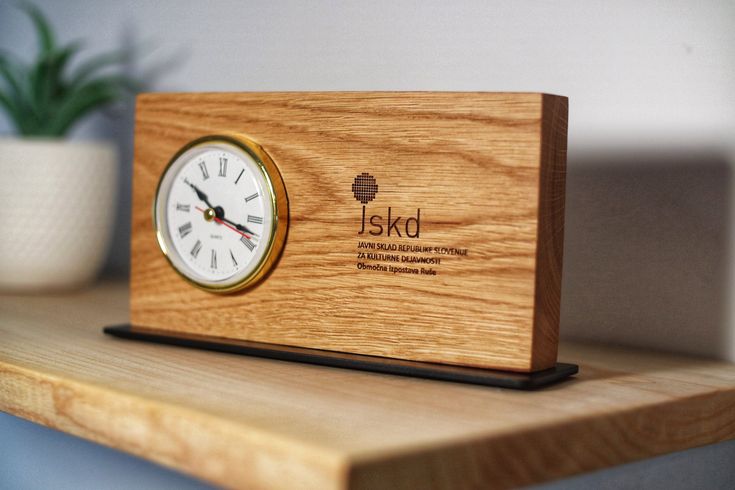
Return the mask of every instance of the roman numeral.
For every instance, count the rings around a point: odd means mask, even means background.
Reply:
[[[243,235],[240,240],[251,252],[255,247],[255,243],[253,242],[247,237]]]
[[[256,216],[248,215],[247,220],[247,222],[252,223],[258,224],[262,224],[263,222],[263,218],[258,216]]]
[[[207,180],[209,177],[208,171],[206,166],[205,162],[199,162],[198,165],[201,171],[203,176],[203,180]]]
[[[226,177],[227,169],[227,158],[221,157],[219,159],[219,169],[218,176],[221,177]]]
[[[257,192],[251,195],[246,197],[245,199],[246,203],[258,197],[259,193]]]
[[[230,251],[230,255],[234,266],[236,267],[238,264],[236,260],[232,251],[233,250],[228,250]]]
[[[185,204],[177,203],[176,205],[176,209],[177,211],[190,212],[190,206],[189,204]]]
[[[210,267],[213,269],[217,269],[217,255],[215,250],[213,248],[211,251]]]
[[[197,241],[192,249],[190,253],[196,259],[202,247],[202,244],[200,240],[197,240]]]
[[[244,172],[244,169],[242,169],[240,173],[238,175],[237,180],[236,178],[235,183],[236,185],[239,181]]]
[[[192,230],[192,226],[191,222],[188,222],[183,225],[179,227],[179,233],[181,238],[183,238],[187,236]]]

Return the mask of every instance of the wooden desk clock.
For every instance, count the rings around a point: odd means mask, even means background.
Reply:
[[[105,332],[119,336],[330,365],[519,388],[533,388],[576,373],[576,366],[556,363],[562,262],[567,118],[567,98],[534,93],[289,92],[264,93],[144,94],[137,101],[131,247],[131,326],[108,327]]]

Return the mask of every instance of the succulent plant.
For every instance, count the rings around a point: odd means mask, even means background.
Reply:
[[[78,40],[65,45],[58,45],[49,22],[37,7],[29,3],[22,3],[18,6],[26,13],[34,25],[39,43],[39,49],[36,59],[30,64],[26,64],[7,51],[0,50],[0,105],[20,135],[28,136],[63,137],[76,122],[96,109],[121,100],[136,90],[138,85],[133,79],[118,72],[110,73],[111,69],[119,67],[130,60],[129,51],[111,51],[91,57],[70,69],[70,64],[83,47]]]

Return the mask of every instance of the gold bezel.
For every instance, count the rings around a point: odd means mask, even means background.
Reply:
[[[284,184],[279,169],[268,153],[256,142],[249,137],[239,134],[225,133],[202,136],[191,141],[178,150],[166,165],[159,179],[153,203],[153,223],[159,248],[174,271],[187,282],[205,291],[216,293],[233,293],[254,285],[268,274],[279,257],[284,245],[288,226],[288,200]],[[272,211],[271,232],[265,251],[250,274],[235,283],[219,286],[201,283],[180,271],[169,255],[168,247],[158,219],[157,205],[163,181],[172,165],[185,153],[195,147],[208,145],[214,143],[229,145],[245,152],[253,159],[261,173],[267,186]]]

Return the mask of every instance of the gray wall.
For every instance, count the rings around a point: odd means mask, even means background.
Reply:
[[[148,80],[153,91],[342,90],[475,90],[545,91],[570,96],[568,199],[562,313],[562,335],[663,348],[735,359],[735,309],[729,300],[735,268],[733,257],[733,167],[735,158],[735,4],[730,1],[660,1],[448,2],[444,1],[288,2],[137,0],[120,1],[72,0],[40,2],[64,40],[85,39],[91,51],[141,44],[145,53],[129,69]],[[90,118],[74,130],[74,138],[110,137],[119,144],[123,172],[118,228],[108,269],[125,274],[128,263],[129,204],[133,109],[129,106],[111,115]],[[0,4],[0,45],[30,53],[35,44],[28,22],[8,3]]]
[[[533,2],[465,1],[263,2],[215,0],[205,2],[165,0],[149,1],[51,0],[40,2],[64,39],[85,38],[92,51],[145,42],[145,54],[129,70],[150,80],[153,91],[348,90],[432,90],[543,91],[570,96],[569,158],[565,265],[562,304],[562,332],[565,337],[586,338],[735,359],[735,308],[731,299],[735,266],[733,242],[735,139],[735,4],[731,1],[565,1]],[[123,274],[127,269],[132,113],[130,106],[109,117],[95,116],[76,129],[74,138],[110,137],[120,146],[122,175],[119,223],[109,269]],[[30,53],[34,44],[28,23],[5,1],[0,4],[0,46]],[[0,134],[8,128],[0,121]]]
[[[543,91],[570,96],[568,198],[562,313],[562,335],[662,348],[735,359],[735,308],[730,300],[735,264],[733,257],[733,168],[735,158],[735,3],[730,1],[506,2],[386,1],[350,2],[126,1],[73,0],[40,2],[64,40],[85,39],[91,51],[142,44],[144,52],[129,70],[148,80],[153,91],[343,90],[434,90]],[[119,144],[123,174],[118,227],[109,270],[126,273],[128,262],[130,171],[132,156],[132,106],[89,119],[75,129],[74,138],[110,137]],[[35,44],[28,22],[8,3],[0,5],[0,45],[30,53]]]

